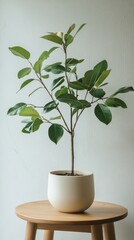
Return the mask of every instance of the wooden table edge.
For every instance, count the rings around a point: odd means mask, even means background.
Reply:
[[[61,226],[66,224],[68,226],[90,225],[106,224],[109,223],[116,222],[125,218],[128,214],[128,210],[124,207],[118,204],[110,203],[107,204],[111,204],[114,206],[118,206],[124,209],[124,214],[119,215],[121,216],[112,217],[108,218],[103,220],[104,219],[98,219],[96,224],[96,220],[75,221],[70,222],[68,221],[62,221],[61,223],[61,220],[57,221],[53,220],[35,219],[31,217],[18,213],[17,209],[18,209],[26,204],[42,202],[48,202],[47,200],[43,200],[41,201],[37,201],[25,203],[20,205],[15,208],[16,215],[20,218],[24,220],[32,223],[48,225],[61,225]],[[102,203],[106,204],[108,203],[106,202],[94,201],[97,203]]]

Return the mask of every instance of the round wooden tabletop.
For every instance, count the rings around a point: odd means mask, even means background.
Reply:
[[[89,209],[82,213],[65,213],[59,212],[50,205],[49,201],[45,200],[47,201],[40,201],[25,203],[16,207],[16,215],[22,219],[33,223],[55,224],[65,225],[86,225],[103,224],[117,221],[122,219],[126,217],[127,215],[127,209],[124,207],[116,204],[104,202],[94,202],[92,206]]]

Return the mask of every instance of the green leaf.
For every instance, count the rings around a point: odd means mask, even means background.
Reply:
[[[52,124],[49,128],[48,133],[50,140],[54,142],[56,144],[57,144],[59,140],[60,140],[64,133],[64,131],[61,125],[57,124]]]
[[[64,76],[58,78],[54,80],[53,79],[52,87],[52,91],[59,86],[64,82]]]
[[[76,109],[82,109],[90,107],[91,105],[88,101],[84,100],[73,100],[75,101],[71,102],[70,106],[71,104],[71,108],[72,107]]]
[[[42,75],[41,77],[45,79],[48,79],[49,77],[48,73],[47,75]]]
[[[55,34],[49,34],[51,35],[46,35],[42,37],[42,38],[53,42],[58,44],[62,45],[63,42],[61,37],[60,37]]]
[[[73,117],[79,110],[80,109],[76,109],[74,108],[72,112]]]
[[[19,79],[22,78],[27,75],[30,74],[31,70],[31,68],[25,68],[21,69],[18,73],[18,77]]]
[[[84,59],[80,59],[80,60],[73,58],[67,58],[66,63],[68,66],[73,66],[78,64],[84,61]]]
[[[16,47],[9,47],[9,50],[15,55],[28,60],[30,57],[30,53],[25,49],[19,46],[14,46]]]
[[[108,84],[108,82],[104,83],[99,86],[102,87]]]
[[[126,103],[122,100],[118,98],[108,98],[105,102],[106,105],[110,107],[118,107],[127,108],[127,107]]]
[[[58,48],[59,47],[53,47],[48,51],[49,53],[50,54]]]
[[[114,96],[120,93],[126,93],[130,91],[134,91],[134,88],[131,86],[127,87],[123,87],[119,89],[113,94],[111,95]]]
[[[42,89],[42,87],[39,87],[34,90],[28,95],[29,97],[34,93],[40,89]]]
[[[108,65],[107,66],[107,62],[108,61],[104,60],[100,62],[94,67],[91,79],[91,81],[93,84],[94,85],[103,72],[104,71],[107,69]]]
[[[67,36],[68,35],[74,30],[75,26],[75,24],[72,24],[69,28],[67,32]]]
[[[42,62],[48,58],[52,52],[56,50],[58,47],[54,47],[52,48],[48,51],[42,51],[44,52],[40,55],[39,60],[42,60]]]
[[[40,59],[36,61],[34,65],[34,67],[33,67],[35,72],[40,74],[41,73],[42,63],[42,59],[41,61]]]
[[[37,118],[33,121],[32,132],[34,132],[38,130],[40,126],[43,122],[40,118]]]
[[[37,118],[35,120],[30,122],[27,124],[26,125],[22,130],[23,133],[30,133],[34,132],[38,130],[40,126],[43,122],[41,119]]]
[[[20,90],[26,86],[30,83],[36,79],[29,79],[25,81],[24,81],[20,87],[20,89],[18,90]]]
[[[62,63],[58,62],[53,64],[52,64],[45,67],[44,70],[47,72],[52,72],[54,74],[59,74],[65,72],[65,67],[60,64]]]
[[[52,101],[48,103],[44,106],[44,112],[46,112],[46,113],[51,111],[57,107],[57,104],[53,101]]]
[[[44,61],[45,60],[49,57],[52,52],[58,48],[56,47],[51,48],[49,51],[44,51],[40,56],[38,60],[36,61],[34,65],[34,69],[36,73],[40,73],[41,71],[42,65]]]
[[[76,65],[73,69],[72,67],[71,73],[76,74],[77,72],[77,68]]]
[[[107,69],[107,62],[108,61],[104,60],[100,62],[96,65],[95,66],[93,70],[88,70],[85,74],[83,79],[83,83],[87,85],[90,90],[95,84],[96,83],[103,72],[104,71]]]
[[[61,95],[66,94],[68,94],[68,88],[64,86],[62,86],[60,90],[58,90],[55,94],[56,99],[57,98]]]
[[[69,35],[65,34],[65,43],[67,47],[69,45],[73,42],[74,38],[72,35]]]
[[[22,108],[19,113],[19,116],[26,116],[34,118],[32,119],[40,118],[40,117],[39,113],[32,107],[30,106],[26,106]]]
[[[96,65],[95,65],[94,69],[97,69],[99,77],[102,73],[102,72],[106,70],[108,66],[107,62],[108,61],[104,60],[100,62]]]
[[[20,110],[24,108],[24,107],[28,105],[25,103],[21,103],[23,102],[19,103],[18,103],[14,106],[9,109],[7,113],[8,115],[13,116],[19,114]]]
[[[102,72],[102,73],[98,79],[95,84],[96,87],[100,86],[108,76],[110,74],[111,70],[106,70]]]
[[[96,98],[100,98],[99,99],[103,97],[105,94],[104,90],[100,88],[96,88],[98,89],[93,88],[89,93],[94,97]]]
[[[87,89],[87,86],[84,84],[79,80],[77,81],[69,82],[69,87],[70,87],[76,90],[83,90]]]
[[[50,118],[50,120],[56,120],[61,119],[61,116],[58,116]]]
[[[85,23],[81,25],[78,29],[74,36],[75,37],[78,33],[86,24],[87,23]]]
[[[99,120],[107,125],[111,122],[112,119],[112,115],[110,110],[106,105],[102,104],[97,104],[95,108],[95,114],[96,116]]]
[[[86,87],[88,89],[92,88],[94,85],[93,71],[94,70],[88,70],[84,75],[83,79],[82,77],[82,82]]]
[[[65,102],[63,103],[71,104],[74,100],[78,100],[77,99],[74,95],[70,94],[63,94],[58,97],[56,98],[61,102]]]
[[[46,60],[49,56],[50,55],[49,51],[42,51],[44,52],[40,55],[39,60],[43,60],[42,61]]]
[[[86,100],[80,99],[79,101],[82,105],[83,107],[81,108],[87,108],[91,107],[91,103]]]
[[[83,109],[83,107],[82,103],[78,100],[73,100],[70,105],[72,108],[79,109]]]
[[[32,121],[28,123],[27,123],[23,129],[22,130],[23,133],[31,133],[32,132],[31,128],[32,129],[33,122]]]

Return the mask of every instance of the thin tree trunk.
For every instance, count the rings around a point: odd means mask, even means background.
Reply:
[[[71,138],[71,175],[74,175],[74,136],[73,123],[72,108],[70,110],[70,128],[71,132],[70,130]]]
[[[74,132],[72,132],[71,135],[71,175],[74,175]]]

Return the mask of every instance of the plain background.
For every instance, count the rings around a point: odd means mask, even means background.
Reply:
[[[22,68],[28,66],[23,60],[14,56],[9,52],[8,47],[19,45],[29,50],[32,54],[32,62],[36,61],[41,52],[48,49],[54,45],[40,38],[41,36],[50,31],[66,31],[71,24],[75,22],[78,28],[82,23],[87,23],[86,27],[82,30],[75,42],[70,48],[70,56],[78,58],[84,58],[85,62],[81,66],[80,75],[103,59],[107,59],[110,69],[112,69],[109,79],[109,93],[113,93],[117,89],[123,86],[127,86],[134,85],[134,2],[133,0],[83,0],[74,1],[70,0],[66,1],[62,0],[0,0],[0,108],[0,239],[5,240],[9,239],[18,240],[24,240],[25,222],[16,217],[14,212],[15,206],[28,201],[33,201],[47,198],[47,175],[50,170],[63,169],[69,169],[70,165],[70,150],[69,139],[66,134],[57,146],[48,140],[47,135],[47,127],[43,125],[40,131],[30,135],[21,134],[22,123],[18,117],[10,117],[6,115],[8,108],[19,102],[29,102],[33,101],[38,104],[42,103],[45,104],[46,98],[41,91],[29,98],[28,93],[33,89],[28,87],[24,90],[17,94],[16,93],[22,81],[17,79],[17,72]],[[134,95],[132,93],[121,96],[126,102],[128,106],[127,110],[120,109],[112,109],[113,121],[108,127],[98,121],[95,116],[92,109],[86,112],[81,119],[77,128],[75,145],[76,157],[76,169],[81,170],[88,170],[94,172],[96,193],[95,199],[101,201],[106,201],[113,202],[124,205],[128,208],[129,214],[127,218],[122,221],[115,224],[117,236],[119,240],[134,240],[134,176],[133,172],[134,166]],[[89,239],[88,234],[70,233],[60,233],[56,232],[56,239]],[[37,233],[37,240],[42,238],[42,232]],[[56,55],[53,54],[52,62],[56,60]]]

